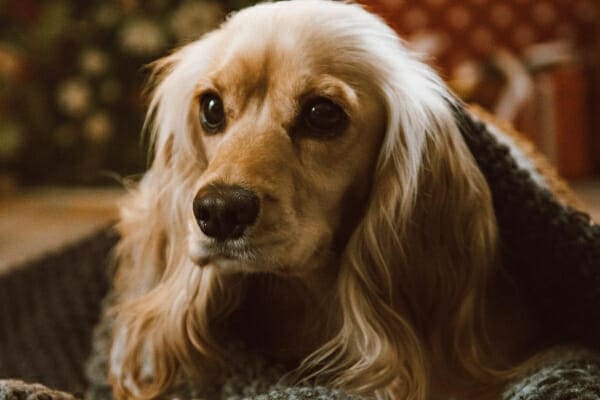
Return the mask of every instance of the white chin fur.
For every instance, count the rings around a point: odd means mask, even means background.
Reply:
[[[231,255],[220,254],[210,239],[204,239],[197,238],[190,239],[188,248],[189,256],[193,263],[200,267],[204,267],[208,265],[212,265],[226,272],[241,272],[256,271],[257,269],[252,262],[248,261],[241,250],[239,254],[235,254],[240,244],[233,243],[227,246]]]

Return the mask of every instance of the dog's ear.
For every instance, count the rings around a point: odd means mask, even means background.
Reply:
[[[186,46],[154,64],[152,93],[146,126],[151,136],[151,165],[142,179],[124,199],[117,228],[122,237],[116,251],[118,266],[115,285],[118,306],[114,310],[116,317],[111,354],[110,379],[118,397],[152,398],[172,384],[178,372],[195,373],[194,366],[211,363],[203,361],[218,358],[219,350],[208,333],[208,314],[222,312],[235,300],[223,293],[224,284],[211,268],[198,269],[188,258],[186,239],[192,214],[192,203],[199,178],[206,166],[203,151],[194,134],[193,111],[197,87],[193,84],[203,77],[211,52],[210,36]]]
[[[488,373],[480,354],[484,345],[482,326],[482,310],[485,288],[489,273],[496,263],[497,231],[490,192],[485,180],[463,140],[452,110],[453,99],[435,74],[424,65],[405,56],[396,74],[382,84],[382,94],[387,104],[387,129],[380,152],[366,213],[347,244],[339,276],[339,297],[343,318],[338,336],[307,361],[305,367],[319,365],[318,375],[331,374],[337,384],[365,393],[379,387],[388,388],[381,393],[393,398],[425,399],[431,363],[439,370],[457,371],[457,378],[468,376],[488,377]]]
[[[120,206],[120,218],[117,226],[121,239],[117,247],[119,266],[117,272],[116,289],[127,299],[138,297],[154,287],[160,280],[168,265],[173,264],[174,254],[168,254],[173,243],[181,243],[187,232],[187,222],[191,210],[181,206],[192,203],[195,181],[205,168],[202,147],[190,142],[195,137],[189,115],[196,89],[193,84],[201,74],[201,67],[191,72],[187,60],[197,53],[206,54],[203,50],[204,40],[184,47],[151,65],[152,71],[147,91],[150,101],[144,129],[149,141],[149,168],[139,182],[130,184],[130,190]],[[190,75],[195,75],[193,80]]]

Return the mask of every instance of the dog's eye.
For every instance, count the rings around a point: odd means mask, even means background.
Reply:
[[[312,134],[319,136],[328,136],[336,134],[340,132],[345,128],[347,121],[347,116],[340,106],[328,99],[320,97],[309,102],[305,107],[302,113],[303,121],[310,132]]]
[[[225,126],[225,116],[224,107],[221,98],[217,95],[213,93],[203,95],[200,104],[201,109],[200,112],[200,121],[203,128],[207,133],[217,133]]]

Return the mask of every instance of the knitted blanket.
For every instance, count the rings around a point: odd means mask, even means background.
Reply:
[[[552,400],[567,399],[600,400],[600,359],[592,352],[575,348],[600,349],[600,226],[592,224],[588,216],[566,205],[551,192],[534,181],[529,173],[519,168],[508,148],[499,142],[485,124],[458,108],[455,114],[460,121],[464,138],[491,187],[501,238],[503,264],[538,317],[551,341],[575,345],[557,349],[546,361],[505,389],[503,400]],[[0,379],[0,399],[70,399],[74,397],[93,399],[111,399],[110,389],[105,381],[107,352],[110,339],[110,318],[100,319],[102,304],[109,287],[108,255],[118,238],[109,228],[70,247],[0,277]],[[196,389],[191,383],[177,388],[169,397],[204,399],[252,399],[261,400],[358,399],[331,388],[317,387],[285,387],[277,382],[282,371],[255,358],[244,358],[220,387]]]

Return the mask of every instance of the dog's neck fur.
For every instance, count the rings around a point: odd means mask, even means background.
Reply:
[[[319,268],[302,277],[282,277],[271,274],[252,274],[244,276],[245,288],[239,307],[234,310],[224,325],[228,335],[243,342],[253,351],[269,359],[282,364],[291,370],[297,367],[299,363],[328,339],[337,323],[335,319],[335,282],[337,275],[337,269],[331,265],[325,268]]]

